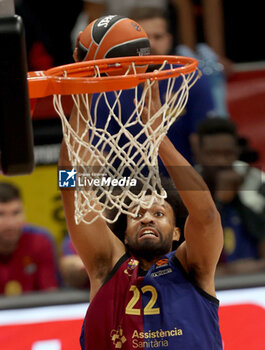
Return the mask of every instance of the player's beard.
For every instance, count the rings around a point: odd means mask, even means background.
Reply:
[[[155,241],[155,242],[151,239],[143,239],[145,240],[139,242],[136,236],[134,240],[132,240],[127,238],[127,242],[126,246],[127,248],[136,258],[141,259],[141,258],[150,261],[163,256],[171,251],[172,245],[173,232],[165,237],[164,239],[162,235],[158,230],[159,236],[159,241]]]

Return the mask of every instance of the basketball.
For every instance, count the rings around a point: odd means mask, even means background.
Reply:
[[[150,44],[147,35],[141,26],[131,19],[117,15],[108,15],[95,20],[88,25],[81,34],[78,44],[77,57],[79,61],[93,60],[117,57],[132,56],[144,56],[150,54]],[[137,71],[138,73],[146,71],[147,66],[138,66]],[[119,70],[114,74],[124,74],[124,71]]]

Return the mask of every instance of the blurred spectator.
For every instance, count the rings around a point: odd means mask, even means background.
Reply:
[[[215,51],[208,45],[197,40],[195,26],[193,23],[195,18],[191,0],[160,0],[152,1],[148,0],[138,1],[126,1],[116,0],[112,1],[102,0],[93,0],[86,1],[84,0],[86,15],[81,17],[80,22],[73,32],[72,42],[75,42],[78,32],[84,28],[88,23],[88,17],[90,22],[104,14],[116,14],[126,16],[137,21],[154,22],[156,17],[161,19],[162,16],[166,22],[166,29],[169,36],[162,37],[154,45],[159,46],[168,41],[171,46],[169,52],[161,54],[170,54],[194,57],[199,60],[199,68],[202,70],[203,74],[208,76],[208,80],[211,87],[211,92],[216,115],[227,117],[228,113],[226,99],[226,79],[224,73],[224,68],[219,59]],[[159,35],[159,31],[162,27],[159,28],[151,27],[151,23],[148,28],[143,28],[149,31],[148,35],[155,41],[153,35]],[[186,37],[194,37],[190,41]]]
[[[226,77],[232,70],[232,62],[225,57],[222,9],[222,3],[218,0],[204,0],[200,1],[192,0],[175,0],[177,7],[178,44],[174,54],[195,57],[199,63],[199,67],[203,73],[209,77],[216,110],[218,116],[225,117],[229,115],[227,108],[226,95],[227,90],[226,83]]]
[[[144,0],[140,1],[134,0],[83,0],[84,4],[83,10],[79,17],[75,27],[72,33],[72,40],[74,43],[79,31],[82,31],[87,24],[100,17],[106,15],[120,15],[130,17],[130,13],[133,8],[138,7],[141,9],[143,7],[150,7],[158,9],[162,12],[170,8],[170,31],[175,37],[176,27],[177,9],[177,5],[175,0]]]
[[[175,0],[178,6],[178,10],[179,14],[178,18],[179,30],[179,42],[195,52],[197,51],[196,46],[199,43],[205,43],[218,57],[218,61],[224,66],[225,70],[228,75],[232,70],[232,61],[226,57],[224,29],[224,14],[222,1],[216,0]]]
[[[208,77],[203,75],[189,91],[189,97],[186,106],[178,120],[172,125],[168,132],[168,136],[175,146],[190,163],[193,163],[192,153],[190,148],[189,137],[195,131],[196,127],[206,116],[215,115],[212,93]],[[168,13],[154,8],[136,8],[130,13],[130,17],[140,24],[146,32],[149,38],[151,47],[151,54],[162,55],[173,54],[175,49],[173,43],[173,37],[169,30]],[[162,81],[160,84],[160,95],[163,99],[166,90],[165,89],[166,82]],[[160,163],[161,169],[164,169],[161,161]]]
[[[58,271],[56,258],[55,245],[52,237],[48,231],[43,228],[33,226],[25,223],[25,219],[24,208],[20,193],[17,187],[8,183],[0,182],[0,294],[11,295],[17,295],[26,292],[30,292],[44,290],[53,290],[58,288]]]
[[[76,288],[89,288],[90,284],[89,283],[89,278],[87,272],[81,259],[77,254],[75,250],[69,236],[67,235],[62,243],[61,255],[60,260],[60,272],[65,286]]]
[[[99,17],[103,15],[109,15],[109,14],[113,15],[115,14],[124,16],[128,16],[133,8],[138,7],[141,9],[143,7],[151,7],[161,10],[159,11],[163,11],[168,8],[169,3],[174,3],[174,1],[168,0],[143,0],[139,1],[135,0],[83,0],[86,5],[86,7],[90,16],[90,21]],[[90,15],[95,14],[94,17]]]
[[[264,51],[261,45],[253,38],[257,38],[262,29],[263,17],[262,2],[255,0],[250,4],[246,2],[239,3],[234,1],[226,0],[175,0],[178,4],[179,13],[180,37],[180,41],[185,45],[193,49],[196,42],[204,42],[210,46],[218,56],[219,60],[224,66],[227,75],[233,72],[234,67],[234,63],[260,61],[265,59]],[[245,24],[251,22],[251,26]]]
[[[193,142],[198,168],[211,191],[221,215],[224,232],[224,248],[219,265],[217,270],[217,274],[237,273],[247,273],[265,271],[265,203],[264,184],[264,173],[244,162],[238,161],[240,152],[236,127],[232,121],[219,118],[205,119],[198,127],[197,132],[197,137],[193,139]]]

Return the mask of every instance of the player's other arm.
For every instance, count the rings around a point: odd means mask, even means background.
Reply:
[[[215,296],[214,279],[215,270],[223,245],[223,235],[220,217],[207,186],[202,178],[186,160],[175,148],[168,137],[164,137],[159,148],[159,154],[171,177],[189,213],[188,217],[186,221],[184,234],[185,238],[185,242],[178,248],[176,254],[186,270],[193,275],[199,285],[206,291]],[[158,85],[157,83],[152,86],[152,101],[151,105],[147,96],[145,106],[142,115],[142,119],[144,123],[148,120],[149,114],[152,115],[160,109],[161,105],[159,93]],[[161,122],[158,118],[151,127],[156,130],[157,124]],[[150,113],[148,113],[148,104],[150,107]]]
[[[66,221],[70,237],[76,250],[81,258],[89,274],[91,285],[91,293],[95,292],[101,285],[108,273],[125,251],[124,245],[122,243],[112,232],[107,225],[104,219],[100,218],[96,219],[92,224],[86,224],[83,222],[77,225],[74,218],[74,213],[75,209],[74,204],[74,190],[62,189],[61,191]],[[68,154],[67,147],[63,139],[61,146],[59,161],[58,165],[60,169],[70,169],[72,165],[69,159]],[[69,122],[74,129],[77,122],[77,111],[74,106]],[[81,136],[85,129],[85,125],[81,125],[83,121],[79,120],[79,133]],[[91,220],[96,214],[92,212],[87,215],[86,220]],[[86,152],[88,158],[89,156],[86,151],[81,149],[80,152]]]
[[[202,178],[175,148],[166,136],[160,145],[159,154],[177,188],[186,207],[189,213],[185,226],[184,237],[185,235],[185,241],[179,248],[176,253],[177,256],[187,271],[192,274],[201,287],[210,294],[215,295],[214,284],[214,275],[215,271],[223,245],[223,234],[221,224],[220,217],[207,186]]]

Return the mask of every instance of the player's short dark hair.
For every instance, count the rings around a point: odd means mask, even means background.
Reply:
[[[21,195],[20,190],[14,185],[10,183],[4,182],[0,182],[0,203],[7,203],[13,200],[21,199],[22,198]]]
[[[202,144],[203,140],[204,137],[210,135],[224,134],[228,134],[232,136],[238,141],[238,137],[237,128],[234,122],[228,119],[219,117],[215,117],[211,118],[207,118],[202,121],[197,127],[197,132],[199,139],[200,144]]]
[[[161,176],[161,182],[163,187],[167,193],[167,197],[166,200],[172,208],[174,214],[175,226],[179,228],[183,234],[185,222],[188,214],[188,212],[182,201],[180,196],[171,178],[166,176]],[[127,215],[121,214],[116,222],[109,225],[112,231],[117,235],[119,239],[124,240],[127,224]],[[132,191],[137,194],[141,189],[140,186],[135,186]],[[114,213],[110,213],[109,217],[112,217],[116,214]],[[151,193],[147,193],[147,195]]]

